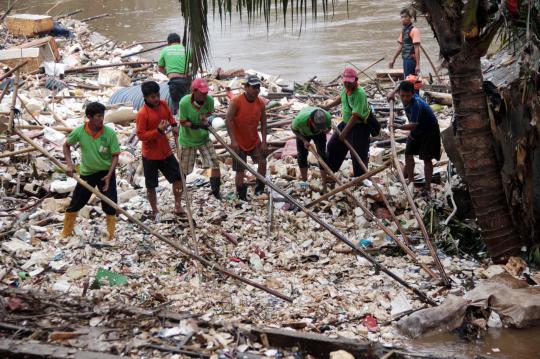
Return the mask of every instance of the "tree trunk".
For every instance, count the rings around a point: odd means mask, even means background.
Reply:
[[[482,239],[486,244],[490,256],[496,261],[502,262],[509,256],[519,253],[521,245],[521,240],[514,230],[506,196],[504,190],[500,170],[497,162],[493,137],[491,132],[485,92],[483,88],[483,79],[480,59],[464,49],[458,54],[449,58],[449,71],[452,90],[458,146],[465,167],[465,179],[468,184],[477,220],[481,230]]]

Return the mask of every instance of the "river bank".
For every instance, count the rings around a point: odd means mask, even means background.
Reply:
[[[268,326],[324,334],[330,338],[338,337],[382,343],[385,349],[402,347],[407,340],[393,324],[403,314],[426,306],[417,297],[390,279],[299,212],[276,197],[272,228],[267,221],[269,193],[255,198],[248,204],[239,203],[235,198],[230,156],[221,148],[224,201],[217,201],[208,194],[208,174],[199,168],[188,179],[196,215],[199,249],[204,256],[229,269],[293,298],[292,304],[214,273],[211,268],[200,269],[192,262],[122,218],[114,242],[105,241],[99,201],[94,201],[80,214],[75,237],[60,239],[62,213],[74,184],[39,154],[10,156],[1,159],[3,187],[1,227],[2,237],[2,295],[8,303],[7,318],[16,327],[4,330],[11,334],[30,330],[31,337],[49,343],[58,343],[52,333],[72,332],[59,342],[65,346],[137,357],[173,357],[164,347],[179,347],[206,355],[242,350],[257,355],[276,356],[275,348],[263,340],[252,342],[241,337],[228,324],[245,327]],[[441,304],[449,294],[462,295],[487,276],[488,265],[470,257],[457,257],[438,252],[452,282],[452,289],[441,287],[408,259],[381,230],[347,202],[346,195],[340,194],[313,207],[317,214],[359,245],[362,239],[372,243],[370,252],[381,263]],[[84,101],[99,100],[106,104],[119,85],[99,83],[100,69],[65,75],[65,89],[55,92],[45,89],[42,75],[25,76],[19,93],[28,108],[16,122],[17,127],[46,125],[26,132],[57,158],[62,158],[61,147],[68,129],[54,130],[54,126],[74,127],[81,124]],[[311,157],[313,179],[306,184],[297,179],[297,169],[288,121],[304,106],[318,103],[337,94],[340,85],[313,81],[295,86],[274,76],[264,74],[264,98],[274,102],[268,113],[272,128],[269,139],[277,153],[269,161],[269,171],[274,182],[306,204],[321,197],[321,185],[315,159]],[[140,144],[132,143],[133,118],[107,124],[118,132],[122,150],[118,179],[121,206],[162,234],[189,246],[189,229],[184,222],[176,220],[167,204],[172,199],[169,186],[162,182],[158,201],[164,205],[161,221],[157,223],[146,221],[147,206],[140,164]],[[106,62],[112,63],[131,44],[95,42],[96,35],[83,23],[66,18],[62,24],[75,31],[75,39],[58,42],[62,56],[75,69]],[[385,192],[411,237],[420,233],[394,171],[387,170],[373,177],[372,181],[386,186]],[[129,77],[129,85],[149,79],[165,81],[152,65],[125,65],[117,69]],[[396,231],[372,187],[359,187],[353,191],[387,225]],[[220,101],[216,113],[222,119],[228,102],[225,90],[237,80],[211,78],[211,92]],[[438,167],[442,182],[434,186],[433,199],[440,202],[444,213],[451,213],[445,197],[447,182],[444,159]],[[381,121],[388,121],[387,107],[376,86],[366,83],[366,89]],[[118,322],[118,307],[152,310],[153,319],[131,318]],[[127,281],[126,286],[103,282],[90,289],[101,267]],[[374,143],[371,152],[371,169],[381,167],[389,157],[389,150]],[[24,150],[28,146],[8,136],[2,139],[2,152]],[[422,263],[433,266],[426,244],[414,241],[414,249]],[[449,127],[452,109],[442,106],[438,112],[442,127]],[[32,308],[32,296],[23,294],[26,290],[40,293],[47,305]],[[340,175],[344,183],[351,180],[351,160],[347,161]],[[161,321],[155,313],[164,308],[178,316]],[[48,304],[57,296],[70,303],[59,308]],[[417,195],[416,202],[423,212],[430,203]],[[8,93],[0,105],[9,110],[11,98]],[[145,59],[128,55],[128,62],[138,62]],[[286,84],[294,90],[285,94],[280,84]],[[227,138],[224,128],[216,125],[219,134]],[[34,309],[45,308],[45,319]],[[379,142],[389,138],[385,128]],[[109,113],[115,113],[115,106],[109,106]]]

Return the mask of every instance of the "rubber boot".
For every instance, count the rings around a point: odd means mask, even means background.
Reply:
[[[221,199],[220,190],[220,186],[221,182],[220,177],[210,177],[210,180],[211,192],[215,197],[215,198],[219,200]]]
[[[255,190],[254,191],[255,195],[260,195],[264,192],[265,186],[264,182],[261,181],[257,179],[256,182]]]
[[[117,218],[116,215],[107,215],[106,217],[107,231],[109,236],[109,240],[113,240],[115,236],[115,232],[116,222]]]
[[[237,195],[239,199],[243,201],[247,201],[247,185],[244,184],[244,185],[236,187],[237,191]]]
[[[78,212],[67,212],[66,210],[64,220],[64,227],[62,233],[62,237],[67,237],[71,236],[75,233],[73,232]]]

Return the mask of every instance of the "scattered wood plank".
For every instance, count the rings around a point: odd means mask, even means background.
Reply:
[[[119,356],[91,351],[79,350],[80,349],[58,345],[46,344],[42,344],[35,342],[31,342],[27,340],[15,340],[3,338],[0,341],[0,353],[3,357],[10,358],[14,358],[18,357],[23,358],[43,358],[66,359],[113,359],[124,358]]]
[[[6,17],[6,24],[8,31],[12,34],[16,36],[20,36],[33,37],[42,33],[48,32],[52,30],[54,25],[53,20],[51,16],[44,15],[26,14],[18,14]]]

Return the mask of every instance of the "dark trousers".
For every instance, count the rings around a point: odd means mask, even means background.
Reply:
[[[347,137],[348,141],[356,151],[367,168],[369,157],[370,133],[367,125],[363,123],[357,123],[350,131]],[[327,149],[328,151],[328,163],[333,172],[338,172],[346,156],[349,151],[346,145],[340,140],[338,134],[334,133],[328,143]],[[365,173],[364,172],[360,164],[356,161],[355,157],[351,155],[353,166],[354,177],[358,177]],[[342,132],[347,123],[342,122],[338,125],[338,129]]]
[[[328,159],[326,149],[326,133],[322,133],[314,136],[303,136],[309,142],[313,141],[316,147],[317,152],[322,159],[327,163]],[[308,168],[308,162],[307,160],[309,151],[306,149],[303,141],[297,137],[296,141],[297,149],[298,154],[297,155],[298,164],[300,168]]]
[[[169,80],[168,84],[169,88],[169,92],[172,104],[172,109],[173,115],[176,115],[179,107],[179,102],[183,96],[189,92],[189,86],[190,86],[188,78],[176,77],[178,78],[173,78]]]
[[[117,191],[115,175],[114,172],[110,181],[108,191],[103,191],[104,184],[106,183],[101,179],[107,175],[108,171],[101,171],[90,175],[80,177],[92,187],[98,187],[99,191],[116,203],[117,203]],[[66,210],[66,212],[77,212],[87,204],[93,192],[91,192],[79,184],[78,183],[73,192],[71,201],[69,206]],[[116,215],[116,210],[103,201],[101,201],[103,211],[108,215]]]
[[[404,78],[405,78],[409,75],[416,75],[416,60],[411,58],[409,59],[403,59],[403,66]]]

